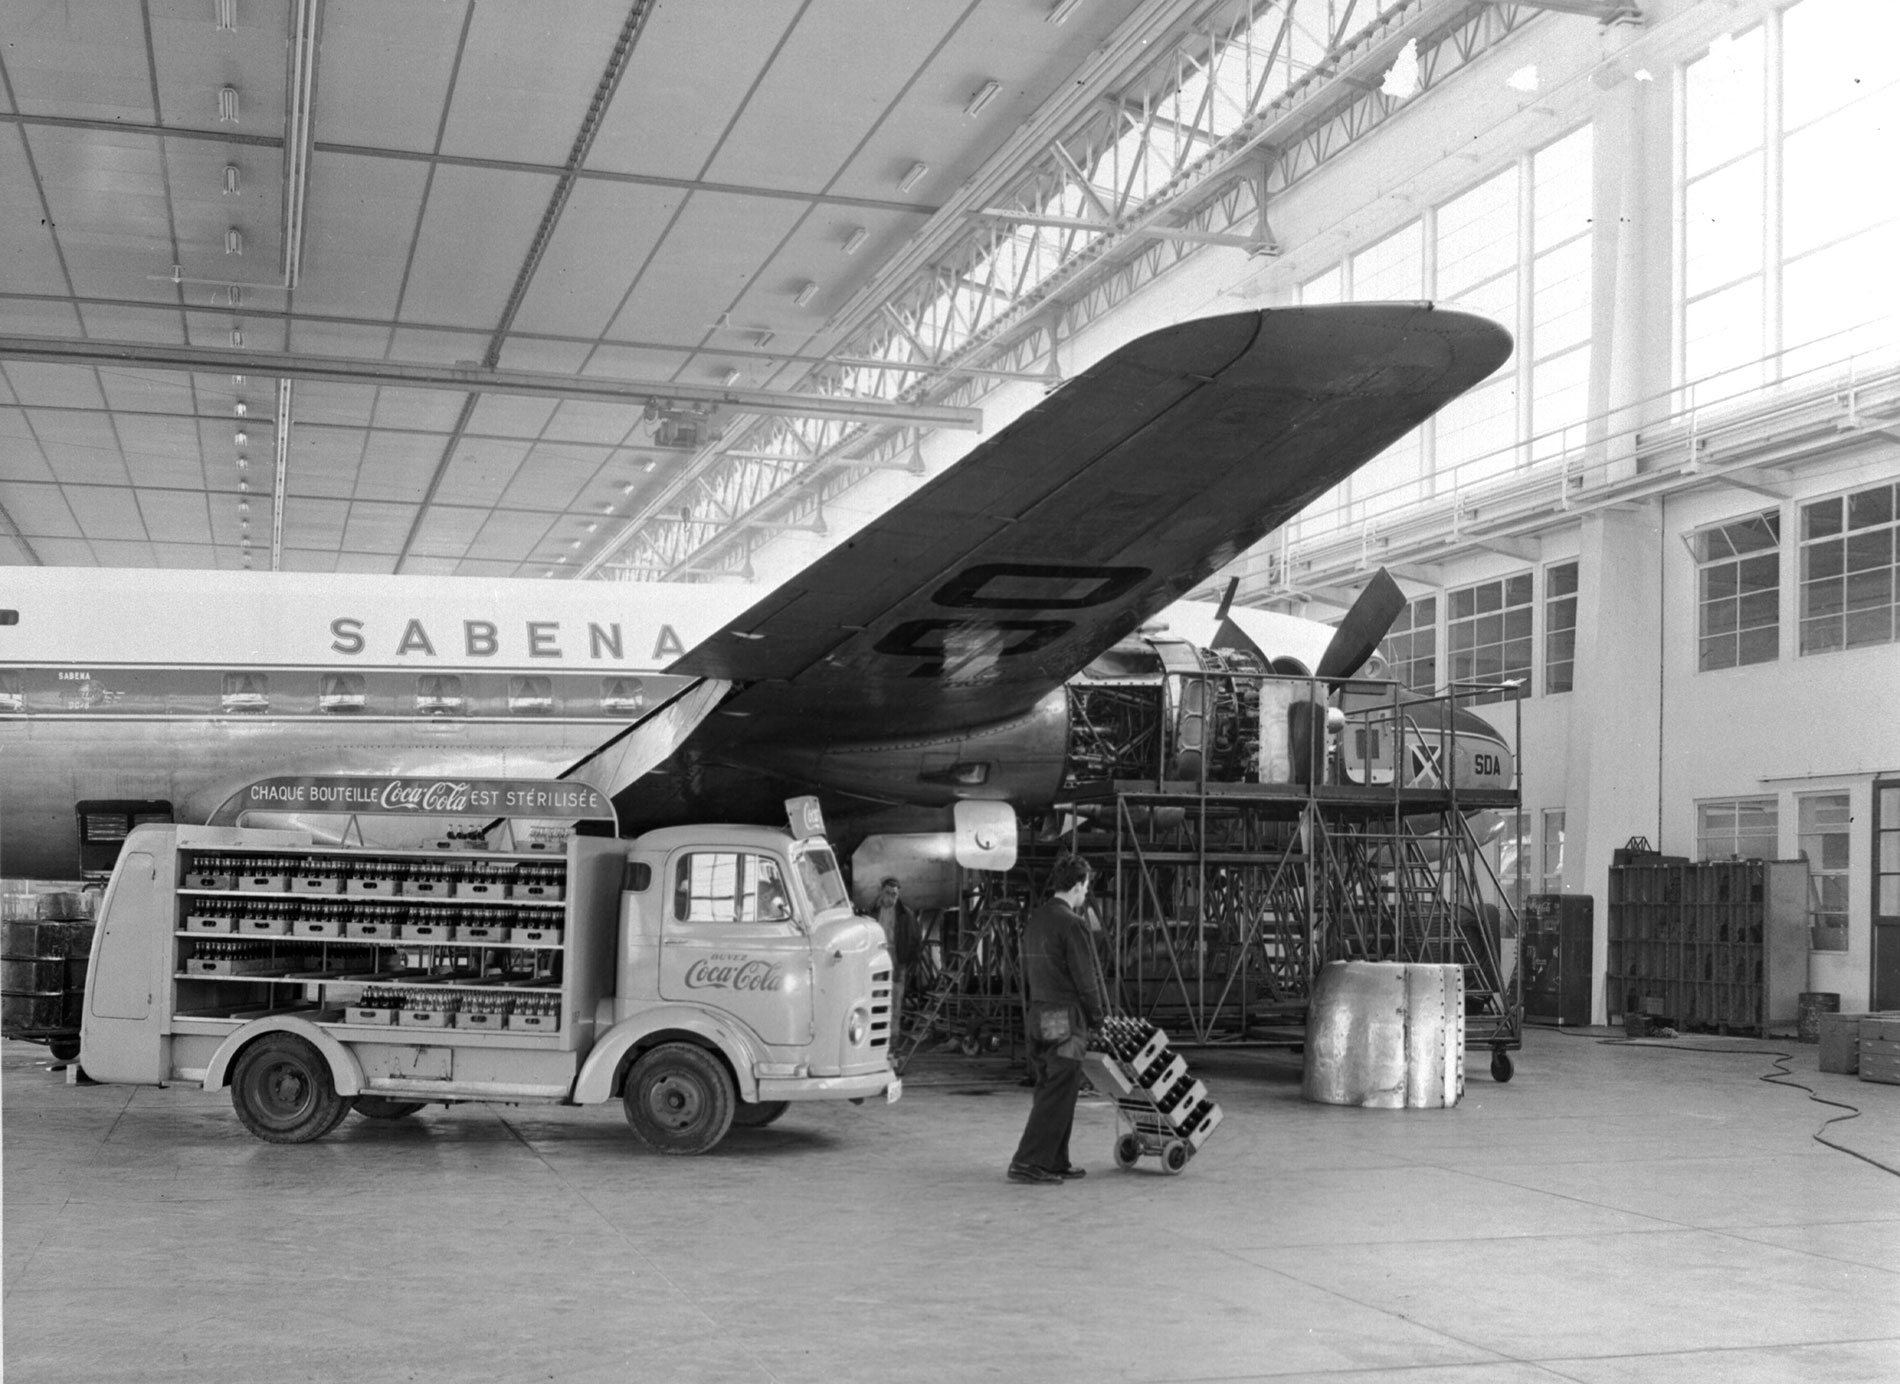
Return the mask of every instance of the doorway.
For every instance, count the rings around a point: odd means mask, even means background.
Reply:
[[[1871,1010],[1879,1011],[1900,1009],[1900,777],[1885,777],[1874,780],[1873,791],[1872,909]]]

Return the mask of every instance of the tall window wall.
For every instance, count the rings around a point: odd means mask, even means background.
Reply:
[[[1460,397],[1313,506],[1316,513],[1334,505],[1354,519],[1392,512],[1450,487],[1433,479],[1452,471],[1459,485],[1498,475],[1578,444],[1587,406],[1590,315],[1593,131],[1585,124],[1301,283],[1300,303],[1429,299],[1489,317],[1511,329],[1518,348],[1497,375]]]
[[[1844,360],[1856,351],[1890,344],[1900,316],[1900,278],[1892,269],[1900,227],[1900,181],[1878,168],[1878,150],[1891,150],[1900,120],[1900,68],[1890,57],[1900,46],[1900,7],[1887,0],[1799,0],[1743,34],[1724,37],[1684,69],[1679,193],[1682,209],[1679,376],[1701,405]]]

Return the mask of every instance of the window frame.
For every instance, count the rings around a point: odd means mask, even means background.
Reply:
[[[1569,694],[1575,690],[1576,642],[1580,575],[1580,558],[1545,565],[1540,605],[1543,616],[1541,639],[1543,658],[1543,693],[1547,696]],[[1553,593],[1554,576],[1568,571],[1570,585],[1567,590]],[[1556,656],[1554,643],[1561,636],[1568,639],[1568,650],[1561,659]],[[1565,669],[1562,684],[1558,686],[1552,670],[1559,667]],[[1569,622],[1561,627],[1557,623],[1560,606]]]
[[[1520,697],[1531,686],[1536,660],[1536,584],[1534,572],[1527,570],[1448,589],[1445,595],[1445,687],[1458,693],[1461,700],[1475,705],[1503,699],[1514,687]],[[1476,665],[1483,650],[1497,649],[1498,667],[1494,677],[1479,672]],[[1499,622],[1499,637],[1494,641],[1479,641],[1483,622],[1495,616]],[[1473,642],[1467,650],[1457,648],[1457,628],[1473,626]],[[1483,609],[1484,591],[1496,587],[1498,604],[1494,611]],[[1468,615],[1455,614],[1459,597],[1471,596],[1474,610]],[[1460,676],[1458,662],[1461,656],[1472,660],[1472,670],[1468,676]],[[1523,617],[1522,633],[1511,633],[1511,617],[1520,611]],[[1516,644],[1522,647],[1521,662],[1511,662],[1509,650]],[[1521,581],[1523,588],[1522,600],[1512,601],[1512,588]],[[1473,684],[1497,691],[1473,692]]]
[[[1900,642],[1900,522],[1900,483],[1890,481],[1801,502],[1798,507],[1796,645],[1797,657],[1881,647]],[[1854,578],[1885,571],[1885,605],[1854,608]],[[1867,566],[1854,570],[1854,540],[1885,532],[1886,566]],[[1885,638],[1853,640],[1854,616],[1884,610]],[[1885,490],[1885,518],[1854,525],[1855,502]],[[1813,599],[1824,582],[1838,587],[1839,605],[1833,612],[1818,616],[1811,614]],[[1839,547],[1839,571],[1820,579],[1811,575],[1816,556],[1828,547]],[[1824,620],[1829,621],[1840,642],[1810,647],[1810,633]],[[1812,535],[1814,519],[1825,506],[1835,506],[1836,527],[1817,536]]]
[[[1773,506],[1695,529],[1687,538],[1695,565],[1696,671],[1700,674],[1780,662],[1781,650],[1782,547],[1785,540],[1781,506]],[[1750,633],[1772,629],[1773,653],[1743,659],[1743,642]],[[1773,586],[1744,591],[1743,584],[1749,566],[1772,563]],[[1773,543],[1744,549],[1736,541],[1737,535],[1758,521],[1767,527]],[[1772,612],[1772,621],[1743,626],[1743,604],[1753,598],[1759,607]],[[1733,605],[1734,623],[1727,629],[1712,629],[1712,614],[1718,606]],[[1716,640],[1732,640],[1730,660],[1711,664],[1710,652]],[[1734,591],[1711,594],[1712,584],[1722,572],[1733,569]],[[1727,552],[1714,551],[1717,540],[1727,545]]]
[[[1851,934],[1851,904],[1853,875],[1852,796],[1845,790],[1796,794],[1797,851],[1808,860],[1810,875],[1810,948],[1816,951],[1843,952],[1849,949]],[[1822,823],[1811,820],[1811,811],[1824,805],[1840,814],[1837,821]],[[1836,838],[1844,857],[1836,868],[1827,864],[1828,843]]]
[[[1780,827],[1779,798],[1772,794],[1706,798],[1694,800],[1696,857],[1698,862],[1738,859],[1772,859],[1778,856]],[[1733,828],[1720,838],[1709,830],[1710,814],[1724,810],[1733,814]],[[1751,832],[1743,832],[1740,815],[1745,808],[1763,813],[1768,825],[1765,830],[1760,827]],[[1758,856],[1744,854],[1740,849],[1745,839],[1765,844],[1765,853]],[[1732,848],[1722,854],[1711,854],[1709,846],[1720,839]]]
[[[678,853],[674,869],[673,898],[669,913],[672,923],[682,926],[715,926],[756,927],[776,924],[793,925],[797,911],[782,862],[774,854],[740,846],[689,848]],[[732,893],[726,895],[697,893],[699,882],[693,878],[694,862],[705,857],[733,857]],[[783,914],[767,915],[758,905],[769,882],[786,905]],[[723,899],[730,903],[733,917],[693,916],[702,899],[714,904]]]

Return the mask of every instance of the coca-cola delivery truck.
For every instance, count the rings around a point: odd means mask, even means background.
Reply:
[[[808,821],[796,832],[751,826],[674,826],[627,840],[572,834],[557,851],[321,846],[304,830],[142,825],[128,837],[101,904],[85,995],[80,1066],[92,1081],[229,1087],[237,1115],[258,1138],[287,1144],[321,1138],[349,1114],[394,1120],[435,1102],[597,1104],[618,1098],[637,1138],[660,1153],[689,1154],[712,1149],[732,1127],[770,1124],[794,1101],[898,1099],[902,1086],[888,1062],[892,961],[879,925],[854,913],[832,849]]]

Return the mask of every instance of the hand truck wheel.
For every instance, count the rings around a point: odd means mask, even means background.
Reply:
[[[1117,1166],[1124,1169],[1132,1168],[1138,1161],[1142,1153],[1141,1139],[1135,1133],[1124,1133],[1116,1141],[1114,1148],[1114,1160]]]

